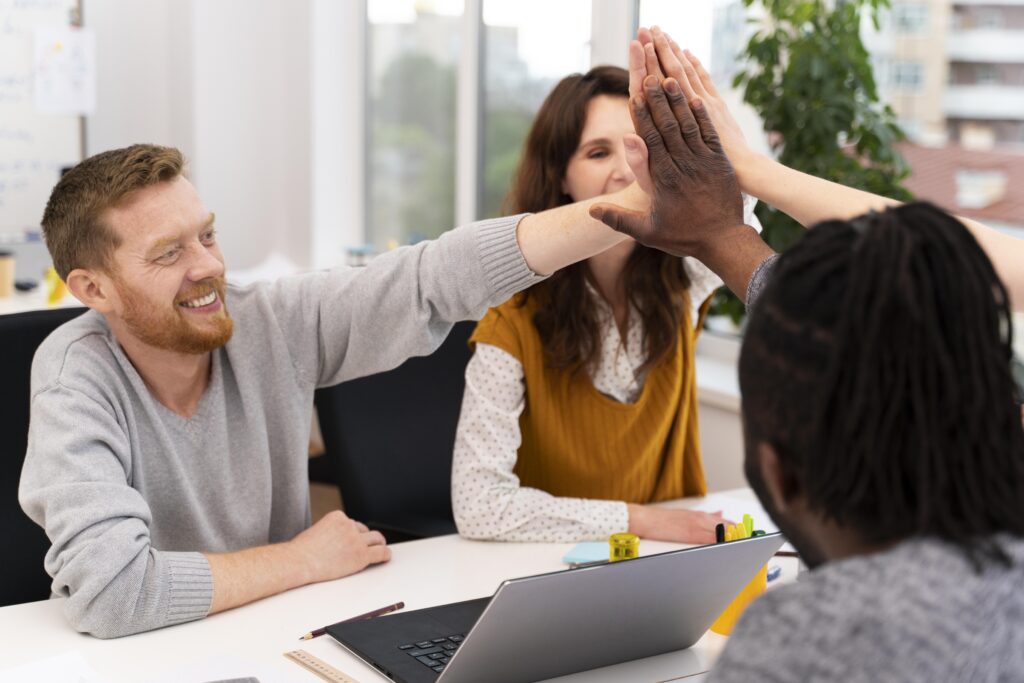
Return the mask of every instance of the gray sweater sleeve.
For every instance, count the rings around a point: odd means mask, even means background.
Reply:
[[[65,613],[73,628],[103,638],[117,637],[205,617],[212,601],[212,579],[207,559],[199,552],[163,552],[152,547],[149,532],[151,510],[138,491],[130,485],[132,461],[128,436],[115,408],[81,389],[70,388],[58,382],[36,392],[32,399],[28,451],[18,494],[26,514],[44,528],[52,544],[45,557],[45,568],[53,578],[52,589],[55,595],[67,597]]]
[[[441,344],[456,321],[480,319],[489,307],[502,303],[515,293],[543,279],[530,271],[518,246],[515,230],[522,215],[483,221],[450,231],[435,240],[393,250],[377,257],[365,268],[343,267],[282,280],[270,288],[269,299],[273,314],[285,334],[298,371],[313,385],[325,386],[394,368],[410,357],[430,354]]]
[[[778,254],[772,254],[759,264],[754,270],[748,283],[746,294],[746,306],[748,314],[753,311],[760,297],[771,278],[771,274],[780,255]]]

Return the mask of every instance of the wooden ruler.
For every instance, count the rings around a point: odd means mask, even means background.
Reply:
[[[352,678],[308,652],[301,649],[285,652],[284,656],[290,659],[304,668],[322,679],[331,683],[357,683],[359,682]]]

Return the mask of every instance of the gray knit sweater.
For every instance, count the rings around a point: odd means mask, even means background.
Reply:
[[[715,683],[804,681],[809,682],[1004,682],[1024,680],[1024,540],[1002,539],[1016,563],[1010,568],[989,562],[982,573],[976,572],[960,549],[936,540],[915,539],[900,544],[889,551],[830,563],[804,575],[799,582],[769,592],[747,609],[709,679]]]
[[[30,434],[19,494],[25,513],[45,528],[52,545],[44,560],[56,596],[67,596],[66,615],[76,629],[102,637],[115,637],[200,618],[209,613],[213,582],[204,551],[224,552],[291,539],[310,524],[307,455],[314,389],[396,367],[410,356],[430,354],[447,335],[453,321],[480,318],[486,310],[539,280],[528,268],[515,240],[517,216],[480,223],[450,232],[438,240],[385,253],[363,269],[341,268],[244,288],[229,287],[225,299],[236,326],[229,344],[213,353],[210,382],[193,417],[186,419],[168,410],[153,398],[100,315],[91,311],[58,329],[40,346],[33,364]]]

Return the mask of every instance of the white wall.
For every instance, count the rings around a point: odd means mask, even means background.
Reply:
[[[271,251],[281,252],[297,262],[306,262],[309,249],[310,144],[309,135],[309,23],[307,2],[247,2],[243,0],[194,1],[192,23],[194,66],[192,71],[195,120],[195,176],[205,201],[217,215],[223,248],[231,255],[233,268],[246,267],[260,262]]]
[[[705,331],[697,341],[696,374],[698,389],[700,442],[709,493],[747,486],[743,468],[744,452],[740,394],[737,367],[740,350],[740,338],[717,335]]]
[[[708,400],[706,396],[700,396],[699,407],[699,422],[701,450],[708,492],[724,491],[748,486],[743,469],[744,445],[741,415],[736,408],[723,407],[719,401]],[[702,381],[698,373],[698,384]]]
[[[88,154],[139,142],[156,142],[184,147],[190,146],[188,118],[172,122],[172,118],[181,111],[171,106],[172,90],[170,83],[172,72],[170,42],[171,0],[144,0],[137,2],[106,0],[94,0],[85,6],[84,22],[96,32],[97,104],[95,113],[87,119],[86,138]],[[190,51],[185,48],[182,53],[187,56]]]
[[[97,32],[98,105],[87,123],[87,150],[89,154],[142,141],[179,146],[190,160],[191,176],[208,207],[217,214],[222,247],[230,270],[255,266],[277,252],[301,267],[327,265],[341,259],[341,253],[324,254],[323,241],[315,245],[311,205],[313,165],[311,63],[314,55],[312,1],[248,2],[244,0],[91,0],[86,4],[85,23]],[[335,212],[326,231],[340,230],[344,212]],[[319,39],[346,40],[345,25]],[[320,72],[323,80],[343,77],[340,65],[336,74]],[[327,251],[340,252],[340,241],[334,241]]]

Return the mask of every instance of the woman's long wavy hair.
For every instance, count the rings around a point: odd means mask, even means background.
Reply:
[[[537,212],[572,203],[573,199],[562,191],[568,165],[580,143],[590,101],[600,95],[628,97],[628,72],[620,67],[599,66],[582,75],[576,73],[561,80],[543,102],[525,142],[522,157],[504,206],[505,215],[526,212]],[[590,365],[600,352],[600,337],[596,305],[586,291],[586,281],[590,276],[586,262],[579,262],[557,272],[547,280],[518,295],[517,305],[525,305],[531,296],[540,303],[533,320],[543,341],[549,367],[575,372]],[[690,283],[681,259],[638,244],[628,260],[623,275],[625,290],[631,304],[637,308],[643,325],[646,357],[644,367],[649,368],[666,355],[675,344],[688,304],[687,291]]]

